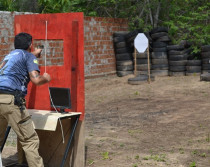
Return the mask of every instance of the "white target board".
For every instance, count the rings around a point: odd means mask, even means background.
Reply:
[[[147,50],[148,44],[148,38],[143,34],[145,33],[139,33],[136,37],[134,41],[134,45],[138,52],[141,53],[145,52],[146,48]]]

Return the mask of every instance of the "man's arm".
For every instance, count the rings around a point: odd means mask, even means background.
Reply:
[[[39,75],[41,74],[37,71],[31,71],[33,72],[29,72],[30,80],[31,80],[33,84],[38,85],[42,85],[46,83],[50,82],[51,78],[49,74],[45,73],[43,75]]]
[[[3,61],[0,65],[0,70],[6,63],[6,61]]]

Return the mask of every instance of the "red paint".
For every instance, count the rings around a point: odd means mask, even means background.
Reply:
[[[50,103],[49,95],[48,86],[53,87],[61,87],[70,88],[71,90],[72,109],[69,111],[78,112],[83,112],[79,120],[84,120],[84,55],[84,39],[83,20],[84,18],[83,13],[62,13],[58,14],[43,14],[21,15],[15,16],[15,35],[21,32],[25,32],[30,34],[34,37],[32,38],[37,40],[41,39],[45,40],[45,36],[46,20],[48,25],[47,39],[51,40],[56,39],[63,40],[64,54],[64,66],[47,66],[45,71],[51,75],[52,81],[48,84],[40,86],[35,86],[30,83],[28,87],[28,94],[26,98],[27,102],[27,107],[36,109],[51,110]],[[44,73],[45,67],[41,65],[40,69],[42,74]]]

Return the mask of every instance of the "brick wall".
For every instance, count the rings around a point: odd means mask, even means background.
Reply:
[[[54,65],[62,65],[64,64],[63,53],[63,40],[46,40],[48,41],[42,40],[33,40],[33,46],[36,47],[40,45],[46,46],[46,64],[47,66]],[[40,65],[45,65],[45,56],[41,56],[38,60]],[[42,54],[43,55],[45,55],[45,49],[43,49]]]
[[[93,17],[85,17],[84,20],[84,44],[85,66],[85,78],[89,78],[98,77],[106,75],[115,74],[116,72],[115,57],[114,53],[113,40],[113,33],[115,32],[124,31],[128,31],[128,25],[126,20],[124,19],[105,18]]]
[[[8,12],[1,12],[0,10],[0,60],[14,48],[13,42],[14,38],[14,13]]]
[[[14,12],[0,11],[0,62],[4,57],[4,56],[14,49],[14,19],[15,15],[28,14],[32,14],[28,12]]]
[[[94,78],[107,75],[114,74],[116,73],[115,62],[115,58],[113,44],[113,33],[116,32],[128,31],[127,21],[123,19],[104,18],[92,17],[84,17],[84,48],[85,70],[85,78]],[[15,15],[26,14],[30,14],[32,13],[12,12],[8,12],[0,11],[0,62],[4,57],[4,56],[14,49],[14,19]],[[46,64],[49,65],[63,65],[63,41],[59,40],[47,40],[47,60]],[[16,136],[12,130],[6,143],[12,145],[16,144]],[[45,45],[45,40],[34,40],[34,46],[41,45]],[[44,59],[43,57],[39,59],[39,63],[44,66]],[[45,54],[43,50],[43,54]]]
[[[115,60],[114,50],[113,45],[113,32],[119,32],[128,31],[128,27],[126,19],[103,18],[95,17],[84,17],[84,48],[85,70],[85,78],[94,78],[107,75],[114,74],[116,73]],[[14,37],[14,16],[22,14],[30,14],[32,13],[12,12],[6,12],[0,11],[0,62],[4,56],[14,49],[14,43],[13,45]],[[63,65],[63,41],[55,40],[47,41],[47,65],[56,65],[54,64]],[[36,41],[35,39],[34,44],[35,46],[41,44],[45,45],[45,40]],[[41,65],[45,64],[43,56],[39,61]]]

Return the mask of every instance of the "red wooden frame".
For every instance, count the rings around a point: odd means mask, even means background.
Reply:
[[[40,86],[36,86],[30,83],[28,87],[28,95],[26,96],[27,106],[28,108],[32,109],[53,110],[50,106],[50,101],[48,87],[63,87],[71,89],[71,93],[72,109],[69,111],[78,112],[82,112],[82,115],[80,116],[80,120],[84,120],[84,109],[85,111],[84,102],[84,37],[83,22],[84,18],[83,13],[60,13],[56,14],[42,14],[20,15],[15,16],[15,34],[22,32],[28,33],[32,35],[33,39],[40,40],[45,40],[46,30],[46,20],[47,22],[47,39],[52,40],[58,39],[63,40],[64,58],[64,66],[47,66],[45,71],[51,75],[52,81],[48,84]],[[45,67],[40,65],[41,74],[43,74]]]

